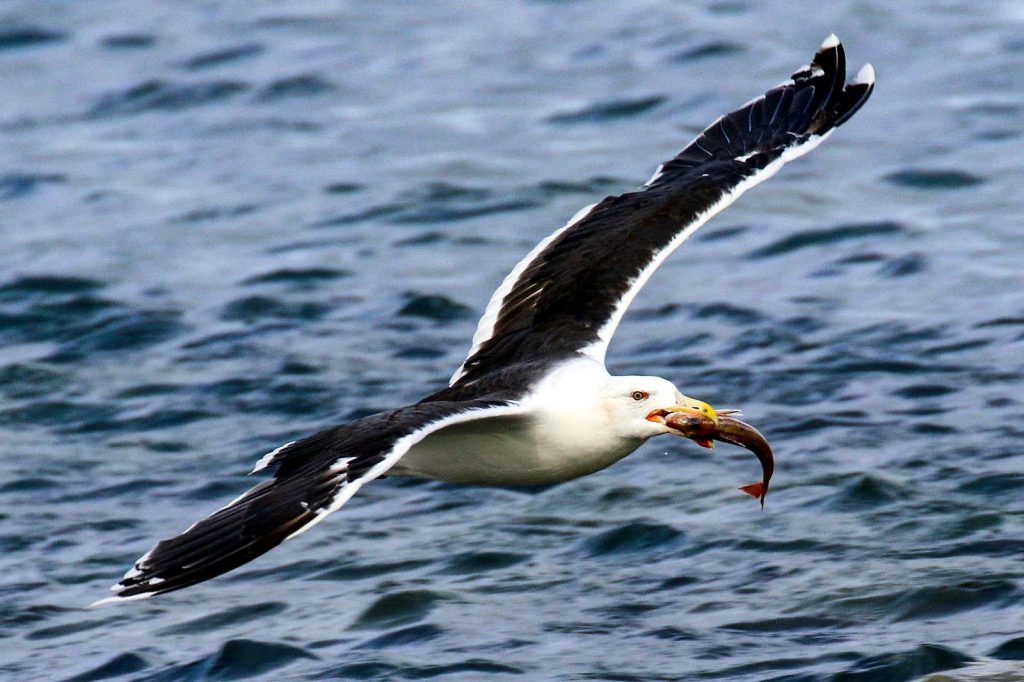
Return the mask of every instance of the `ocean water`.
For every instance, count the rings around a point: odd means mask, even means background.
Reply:
[[[13,680],[406,679],[903,681],[943,671],[933,679],[1024,679],[1024,327],[1024,8],[1016,1],[772,3],[751,0],[473,3],[7,1],[0,8],[0,677]],[[317,428],[413,401],[442,385],[461,360],[488,295],[520,257],[582,206],[639,184],[713,118],[783,80],[833,30],[845,41],[852,68],[871,60],[879,81],[869,105],[819,149],[742,198],[670,259],[637,299],[608,355],[613,372],[657,374],[719,407],[737,407],[774,442],[778,468],[764,512],[735,488],[759,477],[753,457],[727,445],[708,453],[683,440],[657,439],[606,472],[546,490],[483,489],[389,479],[374,483],[323,525],[226,577],[151,601],[88,609],[143,551],[225,503],[253,482],[244,475],[263,452]]]

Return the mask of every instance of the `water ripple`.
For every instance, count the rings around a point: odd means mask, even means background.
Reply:
[[[181,68],[188,71],[202,70],[241,60],[261,54],[266,49],[263,45],[256,43],[249,43],[225,48],[219,48],[215,50],[198,54],[186,60],[180,64]]]
[[[897,172],[887,175],[885,179],[894,184],[924,190],[937,190],[960,189],[975,186],[983,183],[984,179],[962,171],[956,170],[916,169]]]
[[[280,602],[263,602],[226,609],[221,612],[182,622],[160,631],[160,634],[189,634],[220,630],[235,625],[282,613],[287,609],[287,605]]]
[[[847,670],[839,673],[831,678],[833,682],[906,682],[933,672],[960,668],[970,662],[972,658],[951,648],[930,644],[924,644],[909,652],[894,652],[864,658]]]
[[[10,50],[66,41],[69,37],[65,32],[34,26],[0,26],[0,50]]]
[[[829,246],[846,241],[897,235],[906,232],[907,228],[902,224],[891,221],[847,224],[828,229],[799,231],[749,253],[747,258],[754,259],[769,258],[788,254],[805,249]]]
[[[667,101],[665,97],[660,95],[625,99],[615,99],[594,103],[574,111],[553,114],[546,118],[548,122],[558,124],[574,124],[595,123],[599,124],[640,115],[656,108]]]
[[[316,74],[302,74],[299,75],[276,79],[262,88],[257,95],[258,102],[268,103],[297,98],[308,98],[328,93],[336,89],[334,84],[328,80]],[[339,193],[336,189],[333,193]]]
[[[411,590],[388,594],[380,598],[359,615],[351,627],[358,630],[367,629],[381,629],[412,624],[425,618],[443,598],[440,594],[427,590]]]
[[[217,80],[188,83],[157,80],[149,80],[121,91],[107,94],[98,99],[88,111],[87,116],[95,118],[105,118],[132,115],[156,111],[179,111],[227,100],[249,89],[249,83],[231,80]]]
[[[247,679],[265,675],[303,659],[315,661],[317,657],[301,648],[277,642],[260,641],[245,639],[233,639],[227,641],[213,654],[183,665],[172,666],[154,674],[139,678],[148,682],[170,682],[177,680],[194,678],[216,680]]]

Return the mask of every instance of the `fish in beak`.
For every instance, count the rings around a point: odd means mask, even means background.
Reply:
[[[751,451],[758,459],[762,468],[762,480],[739,488],[743,492],[759,500],[763,509],[769,483],[774,471],[774,460],[772,450],[766,439],[752,426],[736,418],[738,410],[714,410],[708,403],[685,397],[672,408],[654,410],[646,416],[648,420],[664,424],[673,433],[690,439],[704,447],[711,449],[715,440],[737,445]]]
[[[665,425],[676,434],[689,438],[703,447],[713,449],[713,437],[718,432],[720,418],[718,412],[707,403],[681,395],[679,402],[671,408],[654,410],[647,415],[646,420]],[[734,411],[726,411],[727,415]]]

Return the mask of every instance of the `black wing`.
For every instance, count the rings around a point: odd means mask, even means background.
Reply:
[[[116,596],[96,603],[142,598],[187,587],[225,573],[265,553],[288,538],[307,529],[345,503],[364,483],[382,475],[415,444],[431,433],[451,424],[522,411],[504,400],[428,402],[374,415],[323,431],[275,450],[260,461],[256,469],[275,468],[274,477],[257,485],[231,503],[172,538],[161,541],[137,561],[120,582],[112,588]]]
[[[865,104],[873,88],[874,74],[869,64],[847,85],[844,48],[833,34],[822,45],[810,65],[796,72],[789,80],[742,107],[718,119],[676,157],[661,165],[653,178],[638,191],[607,198],[582,212],[570,223],[540,244],[518,265],[495,292],[478,327],[468,359],[452,378],[452,385],[473,381],[499,368],[540,356],[555,357],[583,353],[603,362],[608,343],[629,303],[663,259],[709,218],[727,206],[744,191],[771,176],[785,162],[809,151]]]

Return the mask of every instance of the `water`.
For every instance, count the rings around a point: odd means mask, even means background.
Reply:
[[[1024,331],[1021,134],[1024,130],[1024,13],[1017,2],[819,3],[528,2],[493,5],[366,3],[68,3],[6,2],[0,18],[0,520],[0,671],[8,679],[552,679],[905,680],[992,657],[1003,661],[965,669],[1022,671],[1024,616]],[[759,475],[750,454],[722,445],[712,455],[683,441],[657,440],[607,472],[544,491],[490,490],[388,480],[371,485],[329,522],[223,579],[148,602],[87,610],[141,552],[247,488],[245,473],[263,451],[323,426],[413,400],[440,386],[461,359],[490,291],[530,247],[586,204],[638,184],[707,122],[784,78],[833,29],[845,40],[853,66],[871,60],[880,80],[871,103],[824,146],[744,198],[671,259],[638,298],[609,353],[613,372],[661,374],[711,404],[738,407],[773,440],[779,465],[765,512],[734,489]]]

